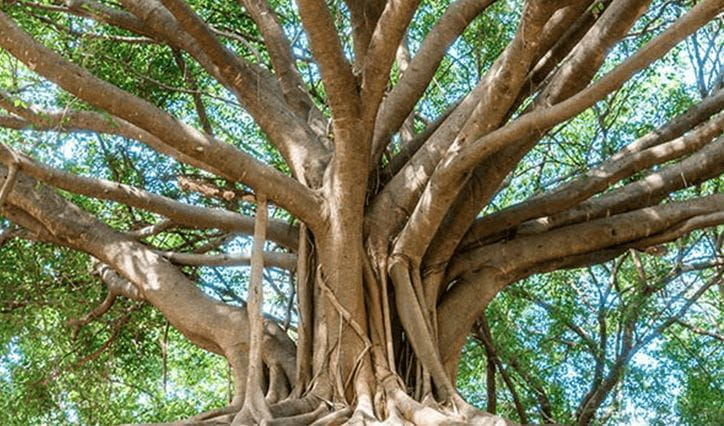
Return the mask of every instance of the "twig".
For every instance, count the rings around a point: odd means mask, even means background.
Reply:
[[[111,346],[112,344],[117,338],[124,324],[128,322],[129,318],[128,313],[114,322],[113,330],[111,335],[100,347],[90,354],[84,357],[75,364],[76,368],[81,366],[86,363],[96,358]]]
[[[73,329],[70,339],[75,340],[80,329],[84,326],[108,312],[113,305],[117,297],[115,293],[109,291],[109,292],[103,302],[80,319],[72,319],[67,322]]]

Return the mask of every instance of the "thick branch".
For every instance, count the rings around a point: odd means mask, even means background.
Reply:
[[[458,37],[471,21],[492,4],[496,0],[457,0],[448,7],[443,15],[424,39],[423,43],[398,82],[384,100],[380,108],[375,125],[373,148],[373,161],[378,157],[377,153],[381,152],[388,140],[400,127],[412,110],[432,79],[450,44]]]
[[[538,5],[527,8],[526,19],[520,25],[514,39],[501,56],[476,86],[434,132],[412,158],[374,199],[368,215],[367,226],[370,230],[371,246],[378,250],[388,244],[388,236],[395,233],[409,217],[437,164],[455,141],[472,139],[481,132],[495,127],[507,112],[504,105],[510,105],[522,83],[520,76],[526,74],[535,52],[537,32],[551,13],[550,8]],[[466,128],[467,138],[460,133]],[[509,87],[508,77],[514,78]],[[503,103],[503,107],[499,108],[498,102]],[[487,113],[492,110],[492,114],[487,117]]]
[[[219,42],[213,31],[191,8],[184,0],[160,0],[175,17],[180,27],[192,36],[217,69],[227,87],[231,89],[282,154],[297,176],[304,176],[306,163],[310,154],[323,155],[325,151],[319,142],[315,133],[307,126],[306,117],[302,120],[290,110],[288,106],[274,91],[260,90],[259,81],[266,78],[261,70],[257,70],[242,58],[232,52]],[[157,8],[149,13],[159,13]]]
[[[674,191],[697,184],[720,175],[724,170],[724,137],[720,136],[717,140],[707,145],[681,162],[667,166],[636,181],[610,192],[584,202],[568,210],[546,217],[523,223],[518,229],[518,233],[539,233],[546,230],[615,214],[655,204]]]
[[[311,224],[317,223],[319,204],[316,198],[307,188],[272,168],[245,154],[232,146],[214,139],[181,122],[153,105],[99,79],[36,42],[27,34],[21,30],[4,14],[0,13],[0,45],[35,71],[91,104],[105,110],[146,130],[181,152],[201,162],[209,169],[221,171],[227,179],[243,182],[254,188],[267,192],[276,203]]]
[[[590,81],[580,76],[591,76],[601,66],[610,47],[623,36],[648,4],[648,0],[619,1],[608,7],[600,18],[596,19],[591,14],[589,1],[579,2],[556,11],[543,29],[537,56],[547,52],[541,60],[561,60],[568,55],[564,65],[552,76],[545,91],[539,95],[527,110],[544,107],[544,101],[555,103],[566,99],[585,87]],[[434,272],[429,277],[426,284],[432,297],[438,294],[441,284],[441,276],[446,264],[477,215],[500,188],[503,182],[523,157],[540,140],[540,135],[533,135],[514,143],[477,165],[464,187],[459,190],[459,196],[448,212],[425,256],[425,268]],[[527,77],[526,86],[540,73],[548,74],[549,70],[536,66]],[[520,103],[527,95],[524,87],[514,105]]]
[[[334,119],[349,119],[358,116],[359,98],[356,79],[352,72],[352,67],[345,57],[342,50],[342,46],[327,6],[323,0],[298,0],[297,3],[301,19],[307,34],[314,57],[319,66],[322,78]]]
[[[686,201],[673,202],[601,219],[556,229],[542,234],[520,236],[509,241],[494,244],[466,252],[458,257],[450,269],[450,276],[454,277],[474,271],[482,265],[489,265],[504,275],[527,267],[536,263],[563,257],[601,250],[605,248],[639,240],[662,232],[687,220],[712,214],[724,209],[724,195],[718,194]]]
[[[363,105],[362,117],[366,127],[373,127],[380,103],[389,79],[390,71],[398,49],[420,0],[389,0],[386,4],[373,32],[367,52],[365,56],[362,71],[361,98]]]
[[[314,105],[305,89],[305,84],[295,65],[290,43],[278,21],[277,17],[267,0],[240,0],[257,25],[261,33],[285,98],[292,109],[299,115],[308,120],[318,134],[324,135],[325,126],[324,119],[319,111]]]
[[[100,272],[105,283],[125,288],[157,307],[170,322],[194,343],[207,350],[224,355],[247,348],[248,317],[244,309],[227,305],[211,299],[184,276],[182,272],[161,256],[124,234],[114,231],[90,215],[35,180],[21,174],[15,188],[9,198],[10,207],[29,217],[45,230],[53,242],[88,253],[107,265]],[[264,356],[266,363],[281,365],[288,377],[294,377],[294,347],[288,337],[276,326],[268,322],[265,327]],[[23,226],[30,221],[21,218]],[[5,167],[0,166],[0,172],[4,171]],[[11,219],[20,216],[12,214]]]
[[[454,189],[465,183],[474,167],[480,162],[509,144],[548,128],[581,112],[612,91],[618,88],[635,73],[664,54],[677,43],[717,14],[721,8],[717,1],[711,0],[700,3],[663,33],[648,44],[633,56],[591,86],[572,97],[552,107],[535,111],[524,115],[509,125],[487,135],[473,143],[450,151],[437,167],[408,223],[407,233],[409,237],[407,246],[398,241],[400,252],[413,250],[418,246],[410,241],[426,238],[428,244],[455,198],[457,193]]]
[[[530,219],[553,214],[572,207],[599,192],[603,191],[615,183],[637,172],[688,154],[702,147],[724,131],[724,115],[720,115],[686,135],[665,143],[658,138],[652,139],[651,134],[642,137],[599,166],[592,169],[578,179],[563,185],[551,192],[526,201],[479,220],[471,227],[468,238],[463,243],[481,240],[514,227]],[[669,125],[652,133],[662,135],[671,136],[673,132],[668,131]],[[642,150],[645,145],[644,140],[654,146]],[[724,105],[724,90],[721,95],[721,104]],[[676,120],[671,124],[678,124]]]
[[[620,252],[619,247],[630,247],[638,241],[676,227],[687,220],[710,217],[724,209],[724,195],[718,194],[687,201],[675,202],[554,230],[544,234],[519,237],[507,242],[494,244],[453,257],[446,282],[450,282],[459,277],[451,289],[444,294],[438,306],[440,349],[445,363],[453,359],[464,341],[458,337],[471,327],[489,301],[507,284],[537,271],[540,264],[558,261],[562,258],[580,256],[614,250],[614,254]],[[712,226],[710,221],[698,222],[703,226]]]
[[[64,190],[100,199],[111,200],[137,208],[148,210],[171,219],[174,223],[192,228],[217,228],[225,231],[249,234],[253,232],[253,218],[221,209],[213,209],[187,204],[131,186],[106,180],[84,177],[41,165],[25,155],[17,155],[20,167],[24,173],[48,184]],[[273,220],[269,224],[269,236],[272,241],[292,250],[296,250],[297,230],[285,222]],[[12,161],[12,151],[0,143],[0,161],[6,164]]]
[[[214,267],[237,266],[251,266],[252,256],[244,255],[220,254],[202,254],[190,253],[168,252],[158,252],[173,263],[182,265],[193,266],[210,266]],[[264,266],[284,269],[292,271],[296,269],[297,263],[296,255],[288,253],[265,251],[263,255]]]
[[[383,11],[387,0],[381,0],[361,1],[355,0],[345,0],[345,3],[349,9],[352,29],[355,69],[361,69],[372,37],[372,34]]]

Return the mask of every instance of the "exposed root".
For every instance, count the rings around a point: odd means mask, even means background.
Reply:
[[[350,426],[355,425],[364,425],[378,422],[373,408],[371,399],[367,396],[361,396],[358,401],[357,405],[354,411],[352,416],[345,424]]]
[[[231,423],[231,426],[253,425],[261,423],[261,421],[257,421],[255,414],[252,411],[250,404],[246,404],[239,413],[235,415]]]
[[[269,407],[273,417],[276,418],[290,417],[309,412],[317,408],[321,401],[321,399],[314,394],[310,394],[299,399],[288,399],[272,405]]]
[[[453,414],[444,413],[438,410],[423,405],[407,396],[397,401],[400,408],[401,412],[406,419],[412,423],[419,426],[431,426],[436,425],[455,426],[467,424],[464,418]]]
[[[264,265],[263,256],[263,247],[266,236],[266,230],[268,219],[268,213],[266,199],[266,195],[258,192],[251,261],[251,273],[249,281],[249,291],[247,303],[248,317],[250,325],[249,338],[248,365],[246,379],[246,391],[242,411],[232,420],[232,425],[251,424],[259,423],[273,418],[263,394],[263,359],[262,346],[264,335],[264,323],[262,311],[263,303],[263,294],[262,277]]]
[[[482,426],[513,426],[517,424],[505,419],[476,409],[468,404],[457,401],[451,404],[440,405],[432,399],[421,402],[415,400],[396,385],[385,386],[384,414],[375,413],[370,400],[360,399],[354,408],[344,405],[336,405],[332,408],[330,403],[314,395],[308,395],[299,399],[288,399],[269,406],[274,418],[257,421],[250,408],[241,408],[236,404],[203,413],[185,420],[165,425],[252,425],[261,424],[269,426],[301,426],[306,425],[319,426],[362,425],[416,426],[465,426],[469,425]]]
[[[317,419],[326,414],[329,410],[327,407],[326,403],[320,403],[318,407],[313,411],[293,416],[271,420],[264,423],[269,426],[293,426],[314,424]]]
[[[443,399],[451,399],[457,393],[443,366],[440,356],[432,331],[431,320],[424,310],[424,294],[416,290],[420,283],[419,270],[412,268],[408,260],[398,256],[389,264],[389,271],[393,284],[398,314],[410,342],[420,363],[429,373],[437,386],[438,391]]]
[[[282,369],[277,365],[273,365],[269,367],[269,387],[265,398],[266,398],[268,404],[273,404],[285,398],[289,395],[289,388],[286,377]]]
[[[346,407],[328,414],[316,420],[311,426],[337,426],[342,424],[349,418],[352,413],[352,408]]]

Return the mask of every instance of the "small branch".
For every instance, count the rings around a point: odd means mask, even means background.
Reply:
[[[167,252],[158,252],[172,262],[178,264],[190,266],[208,266],[217,267],[240,266],[251,266],[253,261],[253,255],[238,255],[222,254],[208,255],[192,253],[187,253]],[[265,267],[275,267],[292,271],[296,269],[297,265],[297,256],[291,253],[271,252],[266,251],[262,254]]]
[[[127,323],[129,319],[129,315],[127,314],[114,322],[112,334],[100,347],[90,354],[84,357],[75,364],[76,368],[81,366],[86,363],[96,358],[111,346],[113,342],[117,339],[121,331],[123,326]]]
[[[110,7],[93,0],[75,0],[66,2],[68,6],[47,5],[34,2],[22,2],[23,5],[42,10],[72,14],[83,18],[92,19],[98,22],[119,28],[144,36],[162,39],[154,31],[147,27],[140,21],[125,11]]]
[[[177,180],[180,188],[184,190],[197,192],[206,197],[216,198],[228,202],[235,200],[239,200],[249,202],[256,202],[253,193],[232,188],[224,187],[220,187],[214,183],[211,179],[196,178],[185,176],[178,176]]]
[[[479,320],[476,329],[475,337],[481,342],[482,342],[488,354],[497,367],[503,380],[511,394],[518,415],[522,424],[528,424],[526,411],[522,404],[521,400],[510,377],[497,354],[497,353],[486,317],[482,315]]]
[[[147,226],[139,229],[126,232],[126,234],[132,237],[137,239],[141,239],[153,236],[170,229],[177,225],[172,221],[168,219],[163,219],[157,223],[152,225]]]
[[[103,302],[80,319],[72,319],[67,322],[72,327],[71,339],[76,340],[79,330],[86,325],[108,312],[115,302],[117,296],[114,292],[109,291]]]
[[[724,343],[724,335],[713,332],[708,331],[699,327],[695,326],[684,321],[679,319],[680,320],[675,320],[677,324],[688,329],[697,334],[710,337],[720,341]]]
[[[214,135],[213,129],[198,89],[197,82],[189,70],[181,54],[178,50],[173,50],[173,56],[176,63],[183,75],[183,77],[189,88],[192,92],[192,97],[199,121],[201,124],[205,132],[209,135]]]
[[[107,285],[109,292],[115,295],[120,295],[132,300],[140,301],[145,300],[141,292],[133,283],[122,277],[109,266],[94,259],[92,261],[92,269],[94,274],[98,275],[103,282]]]
[[[78,31],[68,27],[58,24],[55,20],[30,12],[29,15],[49,26],[53,27],[59,31],[66,33],[75,38],[97,39],[116,43],[139,44],[159,44],[158,40],[148,37],[142,37],[126,36]]]

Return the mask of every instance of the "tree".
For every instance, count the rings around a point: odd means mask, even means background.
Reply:
[[[467,405],[454,386],[458,363],[467,336],[493,298],[512,283],[542,272],[597,264],[634,250],[653,250],[693,231],[723,223],[724,197],[714,189],[686,190],[719,178],[724,167],[721,75],[708,81],[707,58],[717,58],[716,41],[699,63],[702,99],[656,128],[642,122],[595,160],[556,173],[559,181],[534,188],[543,192],[495,205],[515,172],[543,142],[617,92],[722,11],[722,1],[704,0],[690,7],[633,0],[571,2],[531,0],[505,11],[495,1],[457,0],[445,7],[414,1],[324,2],[319,0],[222,2],[168,0],[103,2],[77,0],[66,2],[5,2],[0,17],[0,47],[5,53],[0,125],[21,131],[95,134],[82,152],[102,151],[108,166],[86,165],[88,174],[33,159],[20,143],[0,145],[0,211],[14,225],[5,234],[66,247],[93,256],[95,272],[108,288],[104,303],[72,324],[76,330],[108,311],[119,297],[152,305],[174,328],[199,347],[227,358],[235,382],[229,406],[195,417],[235,423],[320,424],[382,420],[425,424],[494,422],[498,419]],[[480,76],[469,75],[461,81],[439,69],[461,47],[454,40],[489,14],[504,18],[511,36],[493,35],[490,42],[468,39]],[[263,313],[263,307],[265,266],[295,271],[296,303],[285,321]],[[217,298],[206,293],[196,266],[252,264],[246,301],[217,288]],[[229,234],[253,234],[252,255],[206,254],[223,246]],[[623,38],[635,38],[611,65],[605,58]],[[134,141],[121,150],[108,147],[108,135]],[[193,197],[163,187],[169,174]],[[434,93],[434,79],[444,76],[449,93]],[[120,206],[110,216],[95,200],[109,200]],[[596,118],[616,122],[617,115],[602,113]],[[419,46],[409,40],[425,31]],[[293,321],[296,331],[284,332]]]
[[[721,413],[720,396],[721,380],[712,374],[721,360],[721,351],[714,349],[723,336],[707,331],[718,328],[706,317],[717,312],[706,307],[708,303],[718,304],[716,293],[707,291],[721,281],[721,262],[709,251],[716,248],[707,232],[678,246],[672,260],[638,253],[634,250],[612,261],[577,271],[559,271],[542,280],[526,280],[509,287],[489,306],[477,325],[474,336],[479,345],[470,345],[462,363],[461,382],[464,394],[481,394],[473,389],[486,387],[486,410],[521,419],[521,423],[588,424],[595,419],[596,423],[631,424],[631,405],[642,412],[634,414],[644,418],[647,424],[666,424],[674,421],[680,424],[716,424]],[[671,403],[678,399],[679,404],[690,405],[697,414],[693,416]],[[672,398],[671,394],[687,389],[685,398]],[[683,357],[675,353],[683,349],[688,353]],[[679,375],[692,376],[680,381],[675,377]],[[713,263],[700,261],[706,258],[715,259]],[[688,391],[691,386],[699,387],[695,392]],[[485,377],[484,385],[476,377]],[[691,338],[690,333],[704,339]],[[711,266],[720,269],[712,273]]]

